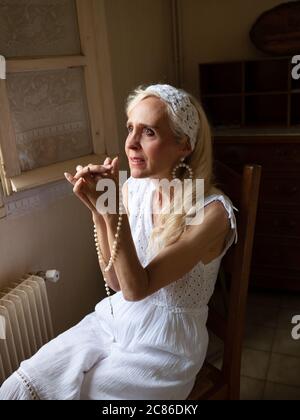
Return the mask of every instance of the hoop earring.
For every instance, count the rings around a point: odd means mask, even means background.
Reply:
[[[193,173],[192,169],[188,164],[184,163],[183,162],[185,158],[183,157],[179,160],[182,162],[177,165],[177,167],[176,165],[172,171],[172,178],[175,179],[176,177],[175,173],[178,168],[182,167],[186,167],[188,169],[189,173],[189,178],[192,179],[193,177]]]

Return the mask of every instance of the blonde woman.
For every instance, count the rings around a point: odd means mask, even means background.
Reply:
[[[104,276],[108,297],[97,304],[94,312],[88,315],[77,325],[48,343],[32,358],[22,363],[20,367],[4,384],[0,390],[0,399],[84,399],[97,400],[118,399],[167,400],[186,399],[193,387],[196,375],[202,366],[207,352],[208,336],[206,325],[209,300],[213,292],[221,259],[237,237],[236,221],[232,203],[228,197],[214,186],[211,135],[209,124],[201,105],[189,93],[169,85],[158,84],[139,88],[130,95],[127,102],[128,132],[125,147],[131,173],[122,188],[123,200],[126,212],[122,212],[122,201],[116,213],[103,213],[96,210],[100,193],[95,189],[98,181],[105,178],[112,180],[118,191],[118,159],[107,158],[103,164],[78,167],[75,175],[65,174],[74,192],[90,210],[95,226],[95,237],[100,266]],[[158,187],[157,181],[166,180],[170,182],[175,179],[182,181],[186,179],[204,179],[204,214],[201,223],[187,224],[187,215],[192,216],[198,197],[194,181],[186,186],[183,197],[173,189],[168,201],[164,190]],[[192,196],[193,207],[186,206]],[[110,289],[117,291],[110,297]]]

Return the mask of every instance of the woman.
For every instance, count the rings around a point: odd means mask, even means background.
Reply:
[[[116,214],[97,211],[99,194],[96,190],[97,181],[102,178],[110,178],[118,188],[118,159],[107,158],[103,165],[79,166],[75,175],[65,174],[75,193],[91,211],[95,228],[95,236],[100,265],[104,275],[108,296],[96,305],[95,311],[87,316],[77,325],[59,336],[43,347],[30,359],[23,362],[18,370],[4,384],[0,390],[0,399],[125,399],[162,400],[185,399],[193,387],[196,375],[204,362],[208,344],[207,322],[208,302],[213,292],[221,259],[237,237],[236,222],[230,199],[213,186],[211,136],[208,122],[201,106],[192,96],[171,86],[159,84],[137,89],[129,96],[127,105],[128,131],[125,148],[132,174],[122,187],[123,201],[127,212],[122,212],[122,203]],[[157,181],[179,179],[204,179],[204,215],[202,223],[187,224],[187,215],[192,215],[195,207],[189,208],[185,205],[191,197],[198,200],[194,183],[185,186],[183,204],[175,188],[167,205],[163,203],[166,197],[163,189],[157,188]],[[117,292],[111,298],[109,288]],[[175,213],[174,208],[182,210]]]

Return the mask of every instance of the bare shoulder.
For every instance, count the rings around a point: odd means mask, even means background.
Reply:
[[[227,211],[222,203],[218,200],[214,200],[209,204],[204,207],[204,213],[202,222],[194,225],[187,225],[185,230],[181,237],[181,240],[186,243],[188,242],[197,249],[201,249],[201,261],[205,264],[207,264],[219,255],[220,255],[225,246],[227,237],[230,230],[230,223]]]
[[[224,206],[220,200],[215,200],[210,203],[204,207],[204,212],[203,219],[202,223],[197,224],[193,224],[187,225],[186,229],[183,235],[187,238],[192,239],[200,234],[202,235],[204,230],[212,227],[218,231],[223,232],[228,232],[230,227],[228,217],[227,211]]]

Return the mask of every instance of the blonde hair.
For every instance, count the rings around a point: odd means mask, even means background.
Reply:
[[[195,203],[196,197],[196,187],[195,182],[192,182],[192,188],[184,191],[183,197],[177,197],[175,192],[168,208],[164,206],[158,216],[159,226],[153,228],[147,249],[148,255],[152,255],[167,246],[177,241],[184,231],[186,226],[186,216],[188,204]],[[200,124],[196,143],[193,151],[186,157],[185,162],[192,168],[193,174],[193,179],[204,179],[204,197],[214,192],[220,191],[216,186],[213,170],[213,162],[212,139],[211,128],[205,113],[201,105],[197,99],[189,93],[185,92],[198,112]],[[180,127],[178,118],[170,105],[154,92],[149,91],[145,92],[146,87],[140,86],[127,97],[126,110],[127,115],[141,101],[149,97],[156,96],[165,103],[170,126],[175,136],[175,142],[180,143],[183,138],[187,138]],[[176,177],[183,181],[188,174],[187,168],[178,168],[176,172]],[[174,213],[174,209],[181,209],[180,214]]]

